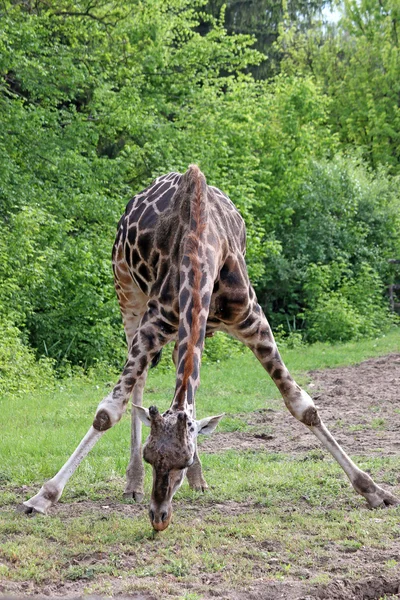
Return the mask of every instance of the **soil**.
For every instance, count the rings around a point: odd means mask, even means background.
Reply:
[[[392,354],[387,356],[371,359],[354,366],[336,368],[309,372],[310,380],[308,391],[315,401],[322,419],[338,441],[349,454],[394,456],[400,454],[400,354]],[[321,448],[319,441],[300,423],[290,415],[282,403],[282,408],[275,410],[268,408],[241,416],[252,429],[248,432],[215,433],[201,441],[201,452],[222,452],[229,449],[244,450],[259,450],[264,449],[269,452],[280,452],[295,454]]]
[[[308,388],[319,408],[322,419],[338,440],[351,455],[400,456],[400,353],[368,360],[358,365],[311,372]],[[330,542],[324,569],[334,578],[329,584],[311,586],[305,581],[317,574],[319,565],[315,565],[315,571],[294,573],[283,581],[255,577],[252,584],[240,591],[227,589],[218,582],[215,572],[208,575],[209,579],[184,587],[176,581],[176,596],[180,598],[189,597],[211,600],[274,600],[280,598],[287,600],[389,600],[400,599],[400,536],[387,548],[362,548],[350,556],[335,544]],[[268,452],[282,452],[291,454],[306,453],[320,447],[319,443],[305,427],[299,423],[283,408],[278,410],[264,409],[243,416],[250,428],[249,432],[215,433],[201,445],[201,452],[220,452],[227,449],[248,450],[263,449]],[[65,519],[89,512],[107,511],[134,516],[147,511],[147,505],[121,504],[114,497],[111,501],[62,503],[51,509],[53,514]],[[5,589],[0,586],[0,592],[12,594],[14,600],[24,596],[77,598],[83,595],[84,583],[77,581],[42,588],[29,582],[10,582]],[[189,518],[206,519],[211,512],[232,515],[254,511],[255,517],[263,509],[250,504],[233,502],[196,506],[181,502],[175,507]],[[158,595],[137,591],[129,595],[130,600],[161,600]],[[380,566],[389,561],[397,561],[397,567],[391,570],[391,576],[382,576]],[[354,565],[354,572],[363,574],[356,582],[340,575],[348,572],[349,561]],[[280,552],[275,542],[265,540],[262,550]],[[113,591],[121,600],[125,597],[118,581],[113,581]],[[156,593],[153,583],[144,579],[139,580]]]

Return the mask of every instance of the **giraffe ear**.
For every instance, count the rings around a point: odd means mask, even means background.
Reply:
[[[222,417],[226,414],[224,413],[217,416],[207,417],[197,422],[198,434],[210,434],[214,431]]]
[[[151,426],[151,422],[150,418],[149,411],[148,409],[134,404],[132,404],[132,408],[134,408],[137,412],[139,418],[143,424],[150,427]]]

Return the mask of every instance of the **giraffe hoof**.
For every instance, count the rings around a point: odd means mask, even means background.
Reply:
[[[23,502],[23,509],[26,514],[38,513],[45,514],[58,500],[63,490],[58,487],[50,480],[44,484],[39,492],[34,496]]]
[[[136,503],[140,503],[143,501],[144,497],[144,493],[141,492],[129,491],[128,492],[124,492],[123,497],[126,499],[133,499]]]
[[[196,483],[189,483],[190,487],[192,490],[204,493],[208,488],[207,482],[203,481],[202,482],[198,484]]]
[[[32,517],[36,515],[37,514],[46,514],[45,511],[36,509],[35,507],[31,506],[24,502],[23,504],[19,505],[16,507],[16,511],[21,514],[24,514]]]
[[[376,486],[376,490],[372,493],[365,494],[366,499],[368,503],[371,508],[385,508],[389,506],[393,506],[400,505],[400,500],[393,495],[389,492],[378,486]]]

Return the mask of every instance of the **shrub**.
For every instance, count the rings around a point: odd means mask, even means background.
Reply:
[[[281,212],[287,216],[275,225],[273,234],[280,244],[281,253],[265,255],[265,274],[262,281],[257,285],[257,293],[274,329],[282,325],[286,331],[307,329],[311,324],[309,311],[307,315],[307,321],[303,322],[304,309],[315,309],[310,304],[310,286],[317,285],[317,278],[330,273],[323,287],[325,299],[330,291],[337,292],[340,286],[347,282],[343,294],[353,308],[363,315],[367,314],[374,321],[373,328],[379,330],[384,287],[390,279],[388,258],[400,256],[400,180],[388,178],[383,169],[373,174],[361,163],[351,158],[338,155],[330,160],[311,160],[306,164],[291,197],[286,198]],[[318,277],[310,265],[319,265]],[[388,317],[385,311],[384,327]],[[368,286],[367,296],[363,291]]]
[[[35,388],[53,384],[54,379],[53,368],[53,363],[50,359],[44,358],[37,361],[34,354],[22,341],[20,331],[13,325],[0,320],[0,394],[26,392]]]
[[[213,363],[230,358],[243,352],[245,347],[241,342],[222,332],[216,332],[214,336],[210,338],[206,338],[205,346],[203,354],[203,360],[206,362]]]
[[[333,263],[329,265],[319,265],[311,264],[307,270],[307,284],[305,285],[308,307],[301,316],[305,319],[307,341],[311,342],[320,341],[327,341],[332,343],[347,341],[365,336],[373,336],[385,331],[396,320],[394,316],[390,314],[387,304],[383,296],[383,286],[377,273],[366,263],[362,264],[356,277],[352,277],[351,271],[342,263]]]

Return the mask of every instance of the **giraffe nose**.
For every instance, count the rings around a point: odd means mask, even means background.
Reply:
[[[171,518],[172,512],[171,508],[167,509],[163,508],[159,509],[153,508],[149,510],[149,515],[152,526],[156,531],[163,531],[169,526]]]

